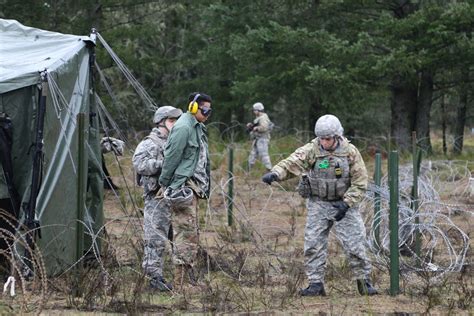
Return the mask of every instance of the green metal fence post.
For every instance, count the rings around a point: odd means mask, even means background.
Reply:
[[[381,219],[380,216],[381,202],[380,193],[376,190],[374,198],[374,215],[373,228],[377,245],[378,248],[380,244],[380,223]],[[375,163],[374,182],[378,189],[381,184],[381,178],[382,174],[381,169],[381,153],[376,153],[375,158]]]
[[[84,209],[86,202],[87,169],[87,156],[86,145],[87,135],[86,122],[87,122],[85,113],[79,113],[77,116],[78,128],[77,132],[78,136],[78,164],[77,173],[78,171],[77,180],[77,213],[76,236],[76,260],[78,261],[83,256],[84,246]]]
[[[388,153],[387,158],[387,168],[388,180],[390,183],[390,174],[391,176],[390,169],[390,160],[391,156],[390,154],[392,150],[391,139],[391,135],[389,132],[388,136],[388,140],[387,153]]]
[[[234,180],[233,175],[233,145],[229,145],[228,149],[228,179],[229,177],[228,186],[228,194],[227,207],[228,215],[227,213],[228,225],[232,227],[233,221],[233,197],[234,199],[233,192],[233,184]]]
[[[399,197],[398,186],[399,182],[398,167],[398,151],[390,151],[390,175],[389,180],[390,188],[390,211],[389,218],[390,240],[390,295],[394,296],[399,293],[399,265],[398,228],[398,205]]]

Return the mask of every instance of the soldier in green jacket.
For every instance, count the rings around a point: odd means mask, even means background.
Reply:
[[[184,274],[192,274],[199,246],[199,228],[197,218],[197,199],[208,199],[210,192],[210,167],[207,132],[205,124],[211,113],[211,97],[203,93],[190,93],[188,109],[176,122],[169,136],[164,153],[164,160],[159,182],[163,188],[164,196],[172,205],[173,245],[173,261],[175,265],[175,286],[182,286]]]
[[[367,256],[365,243],[366,231],[362,218],[357,206],[362,199],[366,191],[368,179],[366,168],[358,149],[343,136],[343,128],[338,118],[332,115],[324,115],[318,119],[315,125],[315,133],[317,137],[307,144],[299,148],[287,158],[281,161],[262,177],[263,182],[270,184],[274,181],[281,181],[296,176],[301,176],[298,192],[306,199],[308,212],[305,230],[305,238],[304,249],[306,274],[309,280],[309,286],[299,293],[303,296],[322,296],[326,295],[324,287],[324,276],[328,251],[328,237],[330,229],[335,225],[336,235],[341,242],[356,280],[358,290],[361,295],[373,295],[378,293],[372,286],[369,279],[371,265]]]

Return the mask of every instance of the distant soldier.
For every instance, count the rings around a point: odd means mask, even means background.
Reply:
[[[247,124],[247,129],[250,133],[250,135],[252,142],[252,148],[248,160],[249,170],[253,167],[256,161],[257,157],[261,160],[267,170],[271,170],[272,166],[268,151],[268,149],[270,138],[270,132],[273,125],[268,116],[264,111],[264,107],[262,103],[258,102],[252,105],[254,113],[256,117],[253,122]]]
[[[133,165],[137,174],[139,185],[143,186],[144,190],[144,240],[145,244],[144,251],[144,256],[142,265],[146,275],[151,278],[150,287],[160,291],[168,291],[172,289],[171,284],[168,284],[163,277],[163,255],[170,232],[171,222],[171,210],[168,203],[165,202],[163,198],[157,198],[156,195],[160,188],[158,180],[162,170],[164,147],[171,129],[176,121],[182,114],[182,110],[169,106],[161,106],[155,113],[153,120],[156,126],[144,140],[140,142],[136,149],[132,159]]]
[[[336,234],[341,241],[354,275],[357,281],[358,292],[362,295],[373,295],[378,293],[372,286],[369,279],[371,268],[366,252],[365,240],[366,232],[362,218],[357,207],[366,192],[368,177],[364,162],[357,148],[348,141],[343,135],[343,128],[338,118],[332,115],[324,115],[318,119],[315,125],[315,133],[317,137],[307,144],[299,148],[287,158],[281,161],[269,172],[262,177],[262,181],[269,184],[296,176],[302,176],[297,190],[307,201],[307,216],[304,249],[306,274],[309,280],[309,286],[299,292],[303,296],[325,296],[324,278],[328,248],[328,237],[330,229],[335,226]]]

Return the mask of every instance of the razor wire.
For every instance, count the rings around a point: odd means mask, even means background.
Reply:
[[[408,248],[410,260],[406,260],[403,255],[401,273],[428,271],[432,272],[433,279],[440,279],[446,272],[457,272],[467,265],[471,266],[472,262],[466,262],[466,256],[469,246],[469,236],[450,219],[451,213],[463,211],[469,217],[473,217],[472,205],[453,205],[442,202],[438,192],[435,187],[442,184],[433,182],[438,176],[436,172],[430,172],[420,178],[419,185],[419,207],[416,213],[412,211],[410,192],[412,184],[411,176],[412,176],[411,166],[407,167],[401,166],[400,178],[399,229],[399,244],[400,248],[408,244],[413,244],[415,233],[421,233],[422,241],[421,255],[417,256],[413,249]],[[375,261],[388,269],[389,263],[389,240],[388,217],[389,191],[386,176],[381,187],[371,186],[361,204],[360,210],[367,216],[366,225],[369,229],[368,240],[369,246],[375,257]],[[380,239],[382,244],[376,244],[372,214],[374,208],[375,192],[381,196],[382,203],[380,228],[382,232]],[[419,218],[419,223],[415,224],[415,217]],[[443,247],[446,254],[440,254]],[[439,162],[445,167],[448,163]],[[452,170],[452,173],[459,173],[459,171]],[[467,175],[469,173],[461,172],[461,174]],[[435,259],[434,252],[438,253]],[[467,192],[466,188],[461,192]]]
[[[2,250],[0,254],[4,259],[10,263],[9,280],[18,278],[18,283],[21,290],[19,294],[11,298],[19,301],[21,310],[28,313],[34,310],[38,313],[43,309],[47,301],[48,285],[45,263],[41,252],[34,241],[31,247],[26,240],[25,233],[18,233],[18,220],[13,217],[7,212],[0,210],[0,218],[3,223],[8,225],[0,228],[0,237],[7,246],[7,248]],[[35,271],[35,275],[27,275],[26,273],[24,260],[27,258],[19,252],[18,245],[29,254],[28,262]],[[30,297],[31,285],[26,284],[34,284],[40,294],[36,297]],[[3,285],[5,289],[7,284]]]
[[[430,272],[433,280],[440,280],[447,272],[458,272],[467,264],[472,264],[472,262],[466,262],[466,255],[469,248],[469,237],[459,226],[455,224],[447,213],[451,213],[450,206],[435,199],[431,200],[420,194],[419,207],[415,213],[412,208],[411,201],[406,194],[401,194],[400,201],[398,205],[399,219],[398,226],[398,244],[400,255],[400,273],[404,275],[411,273]],[[366,223],[369,248],[374,257],[377,264],[388,270],[390,263],[389,252],[390,254],[389,207],[389,188],[383,185],[379,187],[372,185],[360,206],[366,215]],[[379,226],[374,225],[373,211],[375,202],[375,192],[380,196],[381,205],[379,218],[380,222]],[[421,244],[419,255],[415,249],[416,234],[420,234]],[[474,213],[468,210],[469,205],[465,205],[465,211],[467,215],[472,217]],[[380,230],[380,237],[376,237],[376,229]],[[427,192],[420,189],[420,193]]]
[[[20,286],[23,288],[22,293],[28,293],[25,287],[26,281],[24,276],[28,272],[24,269],[28,266],[25,260],[27,260],[33,264],[34,277],[38,276],[42,282],[41,289],[44,294],[47,289],[47,279],[41,252],[43,251],[48,251],[50,245],[63,234],[71,228],[67,225],[42,225],[32,231],[36,232],[43,229],[54,228],[63,228],[63,232],[56,235],[54,239],[43,245],[42,251],[35,244],[34,251],[28,248],[25,237],[25,232],[12,237],[13,242],[9,253],[2,253],[11,263],[11,267],[20,278]],[[65,138],[68,152],[72,167],[76,170],[75,162],[72,156],[69,146],[70,142],[67,140],[65,123],[62,118],[64,109],[67,110],[68,124],[76,125],[75,117],[72,113],[67,101],[53,77],[49,76],[48,82],[51,95],[51,101],[60,125],[60,135]],[[98,251],[98,239],[103,239],[102,235],[106,226],[115,221],[108,222],[95,233],[90,226],[90,219],[87,222],[79,221],[80,225],[84,226],[86,233],[91,239],[91,245],[78,260],[67,267],[58,277],[60,277],[74,270],[81,262],[81,265],[91,252],[99,265],[105,276],[110,279],[110,275],[101,260],[101,255]],[[98,110],[100,113],[105,112],[112,124],[115,123],[108,112],[103,108]],[[31,259],[28,259],[20,253],[25,249],[30,255]],[[93,151],[89,144],[87,144],[89,153]],[[101,170],[101,176],[105,178],[104,170]],[[20,225],[15,227],[15,231],[19,231]],[[97,156],[88,154],[96,160]],[[5,232],[2,231],[3,239],[5,239]],[[42,308],[43,302],[36,307]],[[119,199],[117,192],[115,192],[116,198]],[[124,212],[127,208],[122,205]],[[46,300],[43,294],[42,299]],[[95,164],[100,164],[97,160]],[[83,208],[87,209],[86,204]]]
[[[283,274],[288,267],[274,265],[275,261],[301,259],[293,254],[300,249],[302,240],[298,240],[296,231],[305,229],[289,221],[296,211],[304,213],[303,199],[284,183],[271,186],[262,183],[256,173],[246,170],[246,159],[248,155],[248,143],[236,143],[236,135],[246,128],[244,123],[234,121],[229,124],[212,121],[207,127],[218,137],[210,138],[211,151],[210,158],[218,162],[211,175],[213,184],[209,200],[205,207],[205,220],[202,224],[203,231],[214,236],[214,244],[207,239],[203,245],[210,249],[216,248],[223,249],[237,243],[229,238],[242,238],[249,247],[241,269],[237,273],[231,271],[221,259],[216,261],[219,270],[227,276],[239,280],[244,277],[246,265],[255,257],[272,267],[274,276]],[[468,255],[469,237],[463,229],[453,222],[452,216],[462,214],[470,220],[474,214],[472,205],[447,203],[447,199],[454,197],[467,197],[470,193],[471,161],[424,161],[421,166],[419,182],[419,208],[415,213],[411,206],[412,166],[401,166],[399,174],[400,192],[399,215],[399,249],[406,249],[409,256],[401,256],[400,272],[404,275],[427,272],[433,280],[439,280],[451,272],[456,272],[473,263]],[[138,209],[132,190],[141,190],[134,187],[134,173],[132,169],[122,166],[122,161],[115,156],[114,164],[118,165],[121,180],[126,189],[124,195],[114,190],[113,195],[123,213],[120,217],[108,217],[103,226],[95,233],[87,222],[81,222],[92,241],[90,246],[79,260],[69,265],[59,277],[65,276],[86,259],[86,253],[91,253],[106,279],[106,283],[112,282],[114,268],[103,262],[98,243],[107,227],[120,224],[122,233],[114,236],[129,247],[141,246],[142,234]],[[389,238],[388,219],[389,190],[385,176],[380,187],[371,185],[359,207],[366,220],[367,240],[374,264],[378,269],[389,270]],[[291,152],[311,139],[312,131],[295,130],[288,136],[276,127],[272,142],[278,142],[280,137],[291,138],[292,148],[287,152],[271,152],[272,162],[285,158]],[[361,152],[370,155],[375,150],[386,152],[390,138],[381,136],[369,138],[353,138]],[[71,111],[55,80],[51,79],[48,83],[52,92],[52,103],[59,119],[64,109]],[[109,122],[115,131],[125,140],[117,125],[99,97],[95,94],[101,125]],[[379,194],[381,198],[380,243],[376,240],[373,214],[375,193]],[[233,147],[237,154],[234,173],[229,176],[224,167],[227,158],[225,148]],[[225,217],[229,200],[233,203],[234,229],[225,225]],[[417,233],[421,234],[422,244],[420,255],[416,254],[412,246]],[[229,196],[227,187],[232,178],[237,189],[233,197]],[[284,206],[288,214],[270,222],[273,213],[278,214]],[[119,261],[119,267],[125,267],[140,276],[143,272]],[[288,240],[285,246],[278,245],[279,236]],[[118,252],[121,246],[109,242],[109,246]],[[65,133],[62,120],[60,132]],[[132,226],[131,234],[125,233]],[[415,218],[419,218],[419,223],[415,223]],[[229,236],[228,233],[242,236]],[[129,212],[130,204],[134,210]],[[221,254],[214,254],[218,259]],[[105,76],[100,72],[105,82]],[[127,206],[126,201],[132,202]],[[106,178],[102,170],[101,175]],[[279,203],[275,210],[275,203]]]
[[[211,134],[220,137],[210,139],[211,149],[210,158],[215,162],[211,176],[213,184],[209,200],[204,207],[204,221],[200,223],[203,235],[202,245],[214,259],[216,269],[227,277],[242,282],[251,278],[257,260],[267,268],[268,276],[280,280],[295,262],[302,261],[302,241],[301,232],[305,228],[291,219],[305,215],[304,200],[295,193],[291,184],[280,183],[270,186],[261,182],[257,169],[250,172],[246,169],[249,143],[229,142],[236,130],[243,127],[239,122],[233,122],[230,126],[220,123],[209,124],[210,130],[221,128],[223,132]],[[401,251],[406,244],[409,256],[400,256],[400,273],[405,276],[423,273],[435,281],[472,264],[472,258],[468,256],[469,238],[464,229],[453,221],[452,216],[467,216],[469,221],[473,217],[472,205],[445,202],[454,197],[465,197],[468,190],[470,161],[423,161],[419,181],[419,210],[414,213],[411,207],[412,166],[400,166],[399,243]],[[120,181],[127,187],[122,193],[115,191],[108,197],[114,199],[123,213],[118,216],[109,214],[110,208],[106,206],[107,217],[99,231],[93,231],[88,223],[81,222],[92,241],[90,246],[79,260],[69,265],[57,278],[65,277],[86,260],[95,262],[104,280],[105,291],[109,291],[119,280],[115,274],[116,269],[125,269],[138,277],[143,275],[136,250],[142,246],[142,228],[136,202],[128,203],[135,199],[131,190],[142,192],[134,186],[134,173],[132,169],[122,166],[119,170]],[[389,268],[389,250],[388,211],[389,192],[386,176],[379,188],[372,184],[360,205],[367,229],[367,241],[374,267],[386,272]],[[104,236],[105,229],[115,228],[114,239],[108,241],[108,246],[113,254],[120,254],[121,258],[116,258],[117,266],[112,266],[103,259],[104,253],[99,252],[98,241],[110,238]],[[374,197],[376,192],[381,196],[380,244],[375,238],[373,222]],[[226,150],[231,145],[236,155],[233,174],[229,175],[225,169],[227,154]],[[225,221],[228,201],[233,201],[233,210],[234,227],[228,227]],[[288,136],[295,149],[304,143],[304,133],[298,133],[293,136]],[[412,246],[416,233],[421,233],[422,245],[420,255],[416,254]],[[232,178],[235,186],[235,196],[229,196],[227,187]],[[111,162],[118,165],[128,161],[129,157],[120,157]],[[272,158],[284,158],[291,152],[273,153]],[[238,268],[232,267],[239,254],[243,250]],[[419,217],[419,223],[415,225],[415,217]],[[450,187],[454,188],[450,193],[445,190]],[[370,145],[364,147],[366,154]],[[279,142],[275,138],[271,142]],[[240,248],[245,245],[245,251]],[[131,206],[135,211],[130,212]]]
[[[457,272],[467,265],[471,265],[466,257],[469,246],[469,237],[463,230],[450,219],[451,214],[462,211],[466,216],[473,217],[472,205],[454,205],[442,202],[438,190],[448,179],[460,181],[455,186],[464,196],[469,189],[468,185],[470,176],[467,162],[461,162],[461,167],[453,162],[440,161],[432,162],[422,164],[422,171],[419,183],[419,208],[415,214],[411,207],[412,202],[410,194],[412,183],[412,173],[411,166],[402,166],[400,174],[400,202],[399,206],[400,212],[400,246],[411,243],[416,233],[420,232],[422,239],[421,255],[417,257],[413,250],[409,249],[411,259],[406,261],[404,255],[402,259],[402,273],[406,274],[413,272],[428,271],[432,273],[433,279],[439,279],[448,272]],[[388,201],[389,197],[386,176],[383,184],[379,189],[372,185],[361,205],[361,211],[366,214],[370,249],[375,255],[375,263],[379,263],[388,268]],[[375,191],[382,196],[382,217],[381,224],[383,233],[381,237],[384,252],[380,250],[380,245],[376,245],[374,241],[372,218],[369,214],[373,212],[374,196]],[[258,225],[247,220],[247,213],[237,206],[235,215],[237,222],[243,221],[255,232],[260,232],[262,224]],[[439,165],[444,167],[451,166],[449,176],[439,174],[433,165]],[[220,182],[221,191],[225,192],[226,181]],[[234,206],[239,205],[238,201],[234,198]],[[415,225],[415,217],[419,218],[419,223]],[[267,199],[272,199],[273,189]],[[225,199],[231,198],[222,193]],[[445,254],[440,254],[443,250],[444,248]],[[262,209],[267,208],[265,203]],[[284,192],[285,196],[290,192]],[[289,199],[295,199],[292,195]],[[238,178],[234,176],[234,181]]]

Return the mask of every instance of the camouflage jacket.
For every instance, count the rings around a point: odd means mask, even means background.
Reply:
[[[284,180],[295,176],[299,176],[303,173],[309,172],[313,167],[318,158],[331,155],[333,153],[324,150],[320,145],[317,137],[310,142],[294,151],[289,157],[281,161],[272,168],[272,172],[277,174],[279,180]],[[367,171],[362,156],[356,147],[349,142],[344,136],[340,141],[338,153],[348,154],[349,166],[350,186],[344,195],[343,200],[351,207],[360,202],[366,192],[368,181]]]
[[[253,122],[254,130],[252,130],[250,134],[252,139],[262,138],[266,138],[270,139],[270,128],[271,122],[267,114],[262,112],[260,115],[255,118]]]
[[[164,147],[166,143],[167,137],[163,135],[158,128],[154,128],[147,137],[139,143],[133,155],[132,162],[136,172],[139,176],[139,185],[143,186],[145,195],[151,194],[155,195],[159,188],[158,180],[162,169]]]

